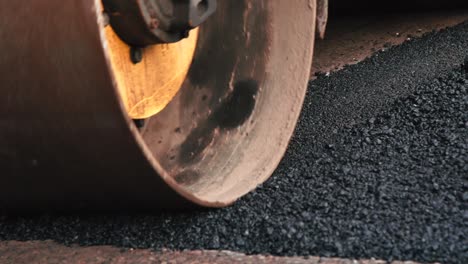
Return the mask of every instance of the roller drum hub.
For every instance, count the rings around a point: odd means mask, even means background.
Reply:
[[[199,206],[218,207],[229,205],[267,179],[275,169],[285,151],[299,115],[309,76],[314,38],[316,5],[314,0],[283,1],[253,0],[235,1],[217,0],[217,9],[185,43],[161,44],[145,48],[142,63],[129,63],[130,46],[107,25],[101,1],[95,0],[69,1],[50,0],[46,1],[30,1],[27,8],[19,1],[0,1],[0,47],[4,52],[0,56],[0,147],[0,208],[21,210],[34,209],[72,210],[77,209],[101,210],[187,208]],[[148,116],[142,129],[135,126],[124,93],[142,85],[153,92],[163,85],[144,71],[159,68],[164,54],[168,49],[175,54],[187,54],[174,61],[175,55],[168,56],[170,61],[188,65],[176,88],[154,115]],[[179,65],[173,69],[185,68]]]

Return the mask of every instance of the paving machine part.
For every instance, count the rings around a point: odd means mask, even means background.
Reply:
[[[384,9],[371,0],[298,0],[292,1],[270,0],[114,0],[48,1],[32,0],[27,2],[0,0],[0,86],[0,210],[117,210],[208,207],[227,206],[266,180],[273,172],[284,154],[298,118],[309,78],[315,36],[329,38],[318,45],[317,72],[327,72],[365,57],[387,42],[398,43],[390,29],[393,20],[381,15],[382,11],[437,9],[447,6],[467,7],[467,0],[433,1],[395,1]],[[443,27],[426,16],[425,28],[413,19],[410,27],[401,29],[408,34]],[[359,17],[377,12],[377,18],[355,22],[326,23],[338,15]],[[455,19],[439,19],[445,25],[462,22],[466,15],[459,13]]]
[[[288,144],[300,111],[309,75],[315,32],[316,0],[278,1],[262,0],[217,0],[216,11],[209,15],[197,29],[189,30],[198,25],[179,23],[172,27],[159,27],[165,32],[147,31],[136,40],[125,38],[116,21],[124,13],[109,8],[109,1],[91,0],[71,1],[53,0],[28,2],[0,0],[0,77],[0,208],[8,210],[59,210],[92,209],[103,210],[182,208],[201,206],[218,207],[229,205],[267,179],[277,166]]]
[[[103,0],[104,10],[109,18],[112,26],[122,40],[131,45],[136,46],[143,46],[160,43],[171,43],[179,41],[188,36],[189,31],[199,26],[211,16],[216,10],[217,0],[158,0],[140,1],[118,0]]]

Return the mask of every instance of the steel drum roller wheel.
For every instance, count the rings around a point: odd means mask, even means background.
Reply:
[[[0,166],[0,207],[4,209],[102,210],[180,208],[200,206],[219,207],[229,205],[267,179],[275,169],[284,153],[298,118],[305,94],[312,59],[315,25],[315,0],[282,1],[254,0],[237,1],[219,0],[217,12],[200,27],[193,60],[182,87],[162,111],[146,120],[144,127],[138,129],[127,112],[116,70],[112,63],[112,52],[99,0],[66,1],[51,0],[47,1],[29,1],[27,7],[20,1],[0,1],[0,47],[3,52],[0,56]]]

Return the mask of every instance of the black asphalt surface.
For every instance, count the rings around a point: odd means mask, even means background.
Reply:
[[[231,207],[226,209],[152,215],[90,215],[86,216],[50,215],[24,217],[0,216],[0,240],[40,240],[51,239],[66,244],[97,245],[114,245],[123,247],[163,249],[226,249],[254,254],[331,256],[351,258],[373,258],[391,260],[412,260],[425,262],[468,263],[468,79],[462,62],[468,54],[468,23],[437,33],[432,33],[377,54],[365,61],[311,82],[300,122],[287,154],[272,179]]]

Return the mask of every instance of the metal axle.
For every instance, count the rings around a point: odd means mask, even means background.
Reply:
[[[187,37],[190,30],[197,27],[209,18],[216,10],[217,4],[217,0],[148,0],[144,1],[126,0],[103,0],[104,10],[110,18],[110,23],[113,28],[121,39],[131,46],[141,47],[161,43],[173,43]]]

